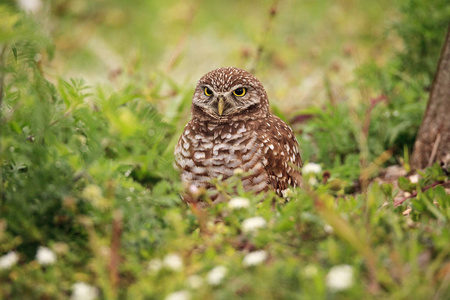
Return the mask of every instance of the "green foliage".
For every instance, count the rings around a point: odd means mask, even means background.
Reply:
[[[404,47],[400,52],[398,56],[398,66],[400,72],[404,72],[415,78],[423,84],[423,87],[430,87],[435,73],[438,59],[444,40],[445,34],[447,29],[450,25],[449,21],[450,17],[450,7],[448,1],[444,0],[438,0],[431,3],[419,0],[407,0],[400,6],[401,18],[394,28],[403,41]]]
[[[13,6],[0,5],[0,81],[3,91],[0,95],[0,298],[66,298],[74,294],[74,283],[84,282],[97,289],[99,299],[162,299],[177,291],[187,293],[193,299],[277,299],[442,298],[448,293],[450,198],[445,188],[450,178],[436,165],[421,173],[417,183],[404,176],[395,182],[368,182],[384,162],[393,163],[405,146],[411,147],[425,105],[427,80],[437,49],[435,43],[442,30],[438,25],[449,11],[439,3],[428,9],[422,1],[408,1],[402,8],[405,26],[396,25],[406,46],[414,32],[420,33],[424,66],[412,69],[417,57],[408,60],[403,57],[416,55],[415,40],[385,66],[364,65],[357,73],[376,97],[353,105],[340,101],[302,110],[307,120],[293,122],[300,141],[304,162],[318,161],[331,174],[305,174],[303,188],[290,191],[288,203],[273,194],[257,195],[243,191],[240,174],[226,185],[215,179],[218,188],[243,205],[239,209],[226,202],[206,207],[188,206],[180,201],[181,184],[173,165],[173,148],[187,117],[193,87],[168,73],[146,69],[144,59],[130,62],[123,74],[115,74],[108,83],[94,83],[87,79],[66,79],[55,75],[61,49],[74,44],[64,35],[82,37],[76,30],[79,24],[88,27],[92,16],[101,21],[95,28],[109,40],[117,33],[117,50],[130,47],[121,40],[142,41],[142,47],[149,51],[149,61],[155,62],[163,52],[163,45],[153,42],[162,40],[164,31],[152,28],[157,24],[165,29],[176,23],[174,33],[185,29],[177,14],[185,5],[169,1],[170,11],[158,2],[137,1],[133,7],[118,0],[104,8],[105,1],[57,1],[49,8],[50,18],[59,25],[49,36],[46,23],[32,15],[19,12]],[[351,280],[342,290],[334,288],[333,269],[342,264]],[[265,68],[283,67],[274,42],[261,62]],[[413,17],[418,7],[425,8],[434,16],[423,29]],[[327,1],[307,4],[312,19],[325,16]],[[56,262],[45,264],[35,254],[41,246],[50,248],[56,256]],[[95,60],[87,52],[79,51],[68,65],[89,64]],[[242,18],[246,10],[235,10],[240,22],[247,24],[244,36],[253,36],[263,19],[251,26]],[[280,33],[303,29],[304,24],[286,25],[273,29]],[[215,15],[202,14],[193,28],[217,19]],[[215,2],[203,4],[212,12],[220,12],[222,6]],[[242,9],[248,5],[233,0],[229,6]],[[7,267],[5,258],[8,253],[18,256]],[[150,32],[138,20],[149,17]],[[283,55],[290,56],[298,47],[294,43]],[[234,19],[230,18],[223,22],[233,29]],[[273,40],[282,43],[283,34],[276,34]],[[94,50],[109,52],[99,43]],[[174,35],[167,37],[168,43],[177,41]],[[129,22],[129,28],[117,30]],[[281,104],[277,113],[284,114]],[[388,148],[395,155],[386,154]]]
[[[45,79],[40,68],[40,57],[47,54],[44,49],[46,39],[32,31],[40,27],[30,22],[20,35],[9,35],[10,39],[4,41],[4,64],[2,68],[5,89],[2,101],[2,131],[1,156],[2,166],[1,213],[7,222],[8,230],[22,239],[19,249],[27,253],[28,259],[33,256],[38,244],[47,244],[51,239],[69,243],[76,247],[86,247],[86,234],[76,221],[77,214],[87,214],[94,209],[104,214],[116,208],[121,208],[131,223],[147,220],[148,226],[161,226],[164,222],[159,217],[161,209],[179,202],[178,197],[167,195],[167,191],[177,190],[172,180],[178,177],[171,166],[172,158],[171,153],[166,151],[174,130],[164,122],[152,104],[144,100],[142,95],[127,87],[121,93],[109,91],[103,88],[91,89],[81,80],[59,81],[56,86]],[[25,26],[28,19],[7,11],[6,16],[17,19],[9,28],[4,28],[4,37],[15,26]],[[154,242],[159,240],[156,233],[150,235],[148,239]],[[153,193],[149,193],[144,187],[152,188]],[[28,36],[33,36],[35,40],[29,40]],[[150,194],[154,199],[149,202]]]
[[[358,84],[361,94],[367,97],[368,91],[375,96],[360,102],[357,106],[352,106],[345,102],[329,103],[322,108],[309,108],[300,112],[301,115],[309,115],[313,118],[296,127],[302,131],[300,140],[304,160],[319,161],[337,177],[351,182],[357,180],[361,172],[360,161],[366,159],[373,161],[389,149],[393,156],[386,162],[393,163],[403,156],[405,148],[411,151],[425,110],[429,90],[450,17],[450,7],[445,0],[430,3],[418,0],[408,0],[399,6],[400,20],[390,28],[400,39],[402,46],[388,62],[382,66],[370,61],[364,64],[357,70]],[[369,124],[368,131],[364,128],[366,123]]]
[[[359,145],[355,142],[358,137],[354,134],[358,125],[349,117],[350,111],[349,107],[344,104],[339,104],[335,106],[328,105],[324,109],[316,108],[310,108],[302,111],[300,114],[309,115],[313,118],[301,126],[302,133],[299,138],[299,142],[302,146],[302,159],[305,161],[318,161],[324,164],[327,168],[332,169],[332,173],[335,177],[350,181],[357,180],[360,173],[359,152]]]
[[[447,0],[432,1],[433,3],[417,0],[408,0],[401,4],[399,9],[401,16],[398,22],[394,24],[392,29],[400,38],[402,46],[385,66],[380,67],[370,63],[362,66],[359,71],[360,78],[364,78],[364,83],[385,98],[386,104],[375,110],[373,118],[375,122],[371,122],[370,135],[383,143],[384,148],[391,148],[396,155],[401,155],[405,145],[411,152],[416,135],[422,119],[432,81],[437,68],[437,64],[447,28],[450,24],[450,7]]]

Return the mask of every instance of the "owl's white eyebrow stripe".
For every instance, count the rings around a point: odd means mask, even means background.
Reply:
[[[228,91],[224,93],[219,93],[225,95],[229,94],[233,91],[239,88],[246,88],[247,90],[251,89],[251,87],[247,85],[238,84],[236,85],[232,85],[234,86],[230,87],[229,91]],[[202,89],[209,88],[213,93],[217,93],[216,92],[213,87],[208,84],[203,84],[202,87]]]
[[[247,87],[241,84],[237,84],[239,85],[235,85],[230,88],[230,90],[234,90],[240,88],[245,88],[243,87],[247,88]]]
[[[202,85],[202,89],[208,88],[209,89],[213,92],[214,92],[214,89],[212,88],[213,87],[207,84],[203,84],[205,85]]]

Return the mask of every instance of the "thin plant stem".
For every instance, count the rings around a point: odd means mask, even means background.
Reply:
[[[2,133],[3,118],[2,109],[4,89],[5,72],[5,62],[6,50],[8,45],[4,44],[0,52],[0,148],[1,150]],[[4,202],[5,196],[4,189],[0,187],[0,201]],[[2,172],[2,168],[0,168],[0,185],[3,185]],[[0,152],[0,159],[1,157],[1,151]]]

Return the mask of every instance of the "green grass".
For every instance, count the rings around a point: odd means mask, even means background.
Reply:
[[[150,1],[83,1],[47,1],[36,15],[22,13],[12,1],[0,5],[0,83],[2,87],[0,125],[0,299],[64,299],[75,295],[75,283],[86,282],[100,299],[162,299],[180,290],[179,299],[275,299],[445,299],[450,292],[450,197],[448,193],[448,175],[436,165],[420,172],[417,183],[406,177],[390,179],[382,174],[385,168],[395,164],[409,170],[408,157],[426,105],[429,87],[450,12],[444,0],[431,4],[425,1],[229,1],[162,2]],[[288,203],[272,194],[254,195],[239,190],[239,176],[230,186],[217,182],[219,189],[231,192],[237,184],[238,196],[248,200],[251,205],[237,210],[224,203],[200,209],[184,204],[179,196],[183,189],[173,165],[173,148],[188,118],[192,93],[197,79],[212,68],[231,65],[252,70],[266,87],[275,113],[292,125],[299,140],[303,161],[320,163],[323,172],[304,175],[304,188],[293,190]],[[35,257],[38,247],[50,247],[57,260],[45,266]],[[245,219],[263,218],[262,228],[248,231]],[[344,265],[337,281],[332,277]],[[418,65],[416,53],[425,58]],[[426,10],[427,14],[416,13],[418,8]],[[247,263],[256,254],[254,265]]]

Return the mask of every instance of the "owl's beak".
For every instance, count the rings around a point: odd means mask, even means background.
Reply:
[[[224,98],[220,97],[222,98],[219,98],[218,105],[218,112],[220,116],[222,116],[225,104]]]

